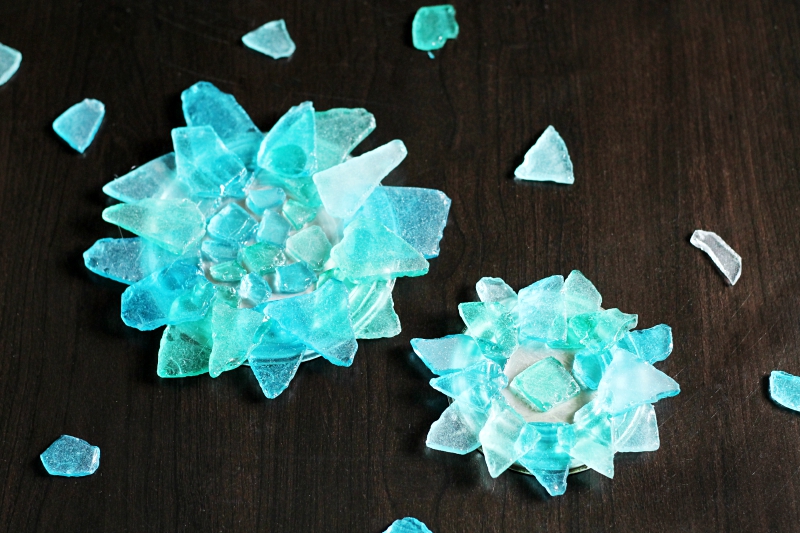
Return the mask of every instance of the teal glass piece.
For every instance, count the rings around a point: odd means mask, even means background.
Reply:
[[[394,280],[376,280],[363,283],[347,283],[350,315],[355,337],[361,339],[391,338],[399,334],[401,330],[400,320],[395,311],[392,296],[392,290],[394,286]]]
[[[437,421],[431,426],[426,439],[426,446],[432,449],[463,455],[472,452],[480,446],[479,435],[488,418],[486,413],[473,407],[464,401],[456,400],[445,410]]]
[[[239,297],[236,288],[230,285],[217,284],[213,286],[215,295],[212,303],[223,302],[233,308],[237,308],[239,303]]]
[[[384,533],[432,533],[425,525],[425,524],[412,517],[407,517],[400,520],[396,520]]]
[[[240,309],[232,307],[218,300],[213,306],[211,311],[212,319],[212,350],[209,357],[209,373],[212,378],[216,378],[224,372],[234,369],[242,365],[248,358],[248,352],[252,343],[254,335],[264,319],[263,314],[249,309]]]
[[[247,193],[246,203],[247,207],[255,214],[260,215],[269,209],[273,209],[280,208],[286,201],[287,197],[285,191],[281,188],[270,188],[266,189],[252,189]]]
[[[476,291],[481,301],[487,303],[496,302],[502,304],[507,310],[513,310],[517,304],[517,295],[515,291],[500,278],[486,277],[482,277],[476,284]]]
[[[291,224],[281,215],[273,211],[265,211],[257,229],[256,238],[259,242],[271,244],[279,247],[283,247],[292,228]]]
[[[800,377],[781,371],[772,371],[770,375],[769,384],[769,390],[772,400],[779,405],[796,411],[800,411]]]
[[[264,278],[255,273],[251,273],[242,277],[238,289],[238,296],[243,302],[251,306],[257,306],[268,300],[272,294],[271,288]]]
[[[623,313],[617,309],[610,309],[592,313],[588,313],[575,316],[569,319],[569,334],[571,343],[578,343],[583,346],[589,351],[599,351],[606,350],[618,342],[629,331],[636,327],[638,320],[637,315]]]
[[[457,10],[450,4],[423,7],[418,10],[412,22],[412,41],[415,48],[423,51],[440,50],[448,39],[456,39],[459,33],[459,27],[455,18]]]
[[[269,22],[243,36],[241,41],[249,48],[276,59],[289,57],[296,51],[296,46],[289,34],[284,20],[281,19]]]
[[[240,245],[234,242],[229,242],[212,239],[209,239],[202,241],[201,248],[203,257],[214,262],[224,262],[236,259],[239,253]]]
[[[364,219],[357,219],[345,228],[343,240],[332,248],[331,257],[345,277],[352,279],[386,279],[407,276],[421,276],[428,272],[429,263],[420,253],[399,237],[377,221]]]
[[[0,86],[4,85],[17,71],[22,61],[22,54],[18,51],[10,47],[0,43]]]
[[[347,291],[343,284],[336,280],[330,280],[313,292],[271,302],[265,310],[265,314],[274,319],[286,330],[300,339],[310,349],[318,353],[334,364],[340,366],[351,366],[357,348],[357,344],[349,317]]]
[[[247,271],[235,261],[231,260],[215,264],[210,266],[209,271],[210,276],[215,280],[221,282],[235,282],[241,280],[247,273]]]
[[[562,289],[565,305],[567,319],[580,314],[601,312],[602,297],[592,283],[579,271],[573,270],[566,279]]]
[[[320,207],[322,204],[315,184],[311,177],[303,177],[299,178],[283,177],[260,168],[254,175],[253,187],[271,187],[283,189],[288,198],[297,203],[310,208]]]
[[[132,170],[128,173],[106,184],[103,188],[103,192],[109,196],[125,203],[133,203],[146,199],[177,199],[190,197],[190,193],[186,185],[178,180],[174,153],[169,153]]]
[[[639,452],[654,451],[661,447],[655,410],[651,404],[644,404],[611,418],[614,445],[617,452]]]
[[[614,455],[613,436],[611,418],[608,413],[604,412],[596,401],[591,401],[576,412],[574,418],[575,443],[570,451],[571,457],[580,464],[584,464],[590,468],[609,478],[614,478]]]
[[[348,154],[376,128],[375,117],[365,109],[358,108],[354,109],[336,108],[323,112],[316,112],[315,116],[316,124],[316,138],[318,171],[330,168],[343,162]]]
[[[177,261],[160,271],[156,272],[128,287],[122,294],[121,317],[126,325],[145,331],[152,330],[164,325],[198,320],[205,315],[213,295],[213,285],[207,281],[200,266],[187,261]]]
[[[43,466],[50,475],[68,477],[81,477],[91,475],[99,468],[100,454],[100,449],[81,439],[67,435],[62,435],[45,450],[40,456]]]
[[[317,215],[317,209],[308,206],[294,199],[290,199],[283,205],[283,215],[287,218],[294,228],[298,230],[315,219]]]
[[[517,327],[513,319],[502,304],[495,302],[488,303],[482,302],[459,303],[458,309],[461,317],[468,329],[467,334],[474,338],[480,347],[483,355],[504,366],[506,360],[517,349]]]
[[[661,399],[677,395],[680,391],[679,385],[670,377],[635,355],[619,348],[612,349],[613,357],[598,387],[598,400],[610,414],[616,415],[645,403],[653,403]]]
[[[323,204],[330,215],[344,219],[353,217],[358,210],[367,200],[381,181],[385,177],[405,159],[407,152],[405,145],[399,140],[393,140],[386,144],[335,166],[317,173],[313,177]]]
[[[574,184],[573,166],[566,146],[562,138],[552,126],[548,127],[531,148],[525,155],[523,163],[515,170],[515,179],[534,181],[550,181],[565,184]]]
[[[528,470],[551,496],[561,495],[565,493],[571,460],[570,451],[574,443],[574,429],[571,424],[561,423],[539,423],[528,423],[524,429],[520,438],[518,444],[526,453],[519,458],[519,463]]]
[[[260,146],[257,158],[257,166],[286,178],[302,178],[312,176],[317,170],[315,150],[315,119],[313,103],[304,101],[301,105],[292,107],[286,114],[282,116],[265,137]]]
[[[565,342],[567,338],[567,330],[566,309],[561,291],[564,285],[564,278],[559,275],[545,278],[519,291],[517,308],[519,315],[519,335],[520,341],[558,341]]]
[[[181,255],[174,254],[140,237],[115,239],[111,238],[100,239],[89,249],[83,255],[86,267],[97,274],[126,284],[133,284],[155,272],[161,270],[181,258]]]
[[[158,354],[157,375],[163,378],[179,378],[199,375],[209,372],[209,360],[213,346],[212,313],[207,313],[205,317],[197,321],[167,326],[163,333]]]
[[[612,359],[612,353],[606,350],[601,352],[583,351],[576,353],[573,364],[572,373],[577,382],[585,389],[593,390],[597,390],[604,374]]]
[[[53,122],[53,129],[67,144],[80,153],[84,153],[94,139],[99,129],[105,114],[105,107],[102,102],[92,99],[84,99],[83,101],[70,107]]]
[[[552,357],[548,357],[535,363],[516,376],[511,382],[509,388],[516,395],[528,403],[538,411],[545,412],[557,405],[580,394],[580,387],[559,361]]]
[[[274,320],[267,320],[260,325],[255,334],[253,343],[248,356],[248,362],[266,397],[272,399],[276,397],[288,387],[302,361],[306,346],[302,341],[284,329]]]
[[[273,287],[275,293],[284,294],[292,294],[302,292],[312,286],[317,280],[317,275],[303,263],[294,263],[289,265],[279,266],[275,269],[275,273]]]
[[[252,239],[256,228],[257,222],[248,212],[238,205],[234,203],[230,203],[221,210],[210,219],[207,226],[207,231],[210,236],[223,241],[228,241],[243,244]]]
[[[476,364],[460,371],[449,373],[431,380],[430,385],[435,389],[452,398],[457,398],[476,409],[484,411],[488,410],[493,400],[499,395],[500,391],[508,385],[508,381],[500,366],[488,360],[484,360]]]
[[[643,330],[632,331],[622,337],[618,344],[619,347],[637,355],[644,360],[652,364],[664,360],[671,354],[673,347],[673,339],[671,327],[665,324],[661,324],[651,328]]]
[[[243,161],[226,147],[211,126],[176,128],[172,130],[172,136],[178,179],[187,185],[193,194],[200,197],[213,198],[228,196],[237,196],[241,189],[243,181],[247,179],[248,173]]]
[[[315,270],[320,270],[330,255],[331,245],[323,230],[318,226],[309,226],[288,238],[286,241],[286,250],[289,255],[297,261],[302,261],[308,264],[309,267]]]
[[[416,338],[411,340],[411,344],[414,351],[428,368],[436,375],[441,375],[456,372],[479,363],[483,358],[479,347],[473,338],[467,335],[460,334],[458,335],[451,335],[438,339],[426,339]]]
[[[119,204],[108,207],[103,211],[102,216],[105,221],[119,226],[154,243],[175,254],[183,254],[198,247],[205,233],[205,218],[195,204],[188,200],[143,200],[134,204]]]
[[[242,265],[250,272],[254,272],[260,275],[265,275],[274,272],[277,267],[285,264],[286,260],[285,255],[281,248],[267,243],[257,243],[246,247],[240,250],[237,260]]]
[[[484,457],[490,474],[494,479],[505,471],[523,455],[523,451],[516,445],[526,424],[524,419],[503,401],[493,403],[489,412],[488,420],[479,434],[479,440],[482,446]]]

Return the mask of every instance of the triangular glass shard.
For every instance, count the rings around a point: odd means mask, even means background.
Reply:
[[[102,214],[103,219],[108,222],[119,226],[149,240],[175,254],[183,254],[192,249],[197,248],[205,234],[205,218],[195,204],[188,200],[143,200],[135,204],[119,204],[106,208]]]
[[[53,122],[53,130],[74,149],[80,153],[84,152],[92,142],[102,122],[105,112],[105,107],[102,102],[92,99],[84,99],[83,101],[70,107]]]
[[[555,341],[565,342],[567,338],[567,330],[566,309],[562,292],[564,281],[563,276],[557,275],[542,279],[519,291],[517,309],[519,316],[519,340],[528,340],[544,342]]]
[[[21,64],[22,54],[18,51],[10,47],[0,43],[0,86],[6,83],[16,72]]]
[[[237,291],[240,299],[251,306],[257,306],[262,303],[268,301],[272,293],[268,283],[262,277],[255,273],[250,273],[242,278]]]
[[[468,404],[457,400],[448,407],[431,427],[427,435],[426,444],[429,448],[462,455],[472,452],[480,446],[479,435],[488,417],[486,413],[475,409]]]
[[[202,320],[167,326],[162,336],[158,357],[157,373],[160,378],[178,378],[198,375],[208,372],[208,365],[212,347],[211,312],[207,314]]]
[[[215,131],[211,126],[174,128],[171,132],[176,161],[178,179],[185,183],[195,195],[200,197],[213,198],[238,195],[248,174],[242,160],[225,146]]]
[[[476,291],[481,301],[486,303],[495,302],[502,304],[507,310],[512,310],[516,307],[517,301],[517,296],[516,292],[500,278],[486,277],[482,277],[476,284]]]
[[[406,146],[399,140],[394,140],[382,146],[346,161],[336,166],[317,173],[313,177],[323,204],[330,215],[344,219],[352,217],[365,202],[382,180],[386,176],[403,161],[407,154]]]
[[[692,245],[703,251],[709,256],[731,285],[735,285],[741,276],[742,266],[742,261],[740,256],[720,237],[716,233],[702,230],[696,230],[689,241]]]
[[[571,457],[579,464],[583,464],[603,475],[610,478],[614,476],[614,449],[611,417],[601,409],[598,403],[593,400],[577,411],[574,416],[575,443],[570,451]]]
[[[571,461],[570,451],[574,443],[574,429],[571,424],[561,423],[527,423],[519,442],[526,452],[519,460],[520,464],[530,471],[551,496],[561,495],[565,492],[567,484],[567,478]]]
[[[276,397],[287,388],[303,359],[303,354],[306,350],[305,343],[279,326],[275,320],[267,320],[261,324],[256,333],[248,357],[249,364],[266,397],[272,399]]]
[[[351,279],[386,279],[407,276],[421,276],[428,272],[429,263],[420,253],[399,237],[377,221],[364,219],[358,219],[345,228],[343,240],[331,249],[331,256],[343,275]]]
[[[248,351],[252,344],[254,334],[263,321],[263,314],[244,308],[240,309],[231,307],[224,302],[216,301],[211,311],[212,316],[213,346],[209,361],[209,373],[212,378],[218,377],[221,373],[241,366],[248,359]]]
[[[276,59],[290,57],[296,49],[296,45],[292,40],[289,34],[284,20],[281,19],[269,22],[243,36],[242,41],[247,47]]]
[[[479,410],[486,410],[502,389],[508,385],[508,380],[499,365],[487,360],[484,360],[461,371],[449,373],[431,380],[430,385],[435,389],[452,398],[457,398]]]
[[[773,371],[770,376],[769,385],[769,389],[770,395],[773,401],[782,406],[796,411],[800,411],[800,377],[781,371]]]
[[[472,337],[462,334],[435,339],[426,339],[416,338],[411,340],[412,348],[429,369],[436,375],[441,375],[459,371],[478,363],[483,359],[479,346]]]
[[[523,455],[525,451],[516,446],[525,425],[524,419],[512,408],[503,402],[498,401],[493,404],[486,423],[480,432],[479,439],[482,446],[484,456],[490,475],[494,478],[498,477]]]
[[[69,477],[81,477],[93,474],[99,468],[100,452],[99,447],[93,446],[81,439],[67,435],[62,435],[40,455],[41,462],[50,475]]]
[[[127,284],[133,284],[155,272],[161,270],[181,258],[179,254],[174,254],[140,237],[115,239],[111,238],[100,239],[89,249],[83,255],[86,267],[97,274]]]
[[[103,192],[109,196],[123,202],[132,203],[146,199],[176,199],[187,198],[191,195],[188,187],[182,182],[177,179],[176,163],[174,153],[169,153],[132,170],[128,173],[106,184],[103,188]]]
[[[393,305],[392,292],[394,285],[394,280],[376,280],[363,283],[347,283],[350,314],[356,339],[365,339],[388,338],[398,335],[401,330],[400,322]]]
[[[309,177],[317,171],[315,140],[316,133],[314,108],[312,102],[305,102],[293,107],[284,115],[277,122],[264,138],[259,149],[257,160],[258,166],[266,170],[287,178],[295,179]]]
[[[506,359],[517,349],[517,326],[512,316],[507,312],[507,308],[498,302],[468,302],[459,304],[458,309],[461,317],[468,329],[468,334],[477,340],[485,356],[494,360],[503,366]]]
[[[342,163],[350,152],[368,136],[376,128],[375,117],[365,109],[357,108],[353,109],[343,108],[336,108],[323,112],[316,112],[316,142],[318,171],[324,170]]]
[[[679,385],[673,379],[643,360],[631,353],[616,347],[612,349],[613,357],[610,364],[605,372],[598,388],[598,399],[609,413],[615,415],[623,412],[645,403],[653,403],[661,399],[677,395],[680,391]]]
[[[568,318],[572,317],[579,314],[599,312],[601,309],[602,297],[592,283],[578,270],[573,270],[569,275],[565,281],[562,290],[566,308],[566,314]]]
[[[617,452],[639,452],[654,451],[658,449],[660,444],[656,414],[652,404],[644,404],[611,418],[614,437],[614,444]]]
[[[400,520],[396,520],[384,533],[433,533],[422,522],[412,517],[407,517]]]
[[[544,132],[529,151],[525,154],[524,161],[515,171],[515,179],[538,181],[551,181],[566,184],[574,184],[573,166],[566,145],[561,137],[551,125]]]

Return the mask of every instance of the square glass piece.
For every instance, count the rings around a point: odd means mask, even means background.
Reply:
[[[515,377],[510,384],[510,388],[513,393],[540,411],[545,412],[553,407],[574,397],[580,393],[580,387],[559,361],[552,357],[548,357],[535,363]]]

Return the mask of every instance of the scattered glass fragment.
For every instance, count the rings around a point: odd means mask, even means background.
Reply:
[[[10,47],[0,43],[0,86],[6,83],[16,72],[21,64],[22,54],[18,51]]]
[[[576,270],[567,277],[551,276],[520,290],[518,294],[500,278],[481,278],[475,287],[482,302],[461,303],[458,307],[467,331],[439,339],[411,339],[411,345],[419,357],[436,376],[430,386],[453,399],[451,404],[431,427],[426,442],[430,448],[463,455],[481,447],[491,477],[496,477],[513,465],[532,474],[551,496],[564,494],[570,468],[585,465],[610,478],[614,476],[614,453],[656,451],[660,444],[653,402],[679,394],[679,384],[651,364],[665,359],[672,351],[672,330],[664,324],[645,330],[631,331],[637,325],[638,316],[601,308],[602,297],[592,283]],[[796,394],[800,405],[800,382]]]
[[[448,39],[456,39],[459,33],[459,26],[455,19],[456,11],[452,5],[439,5],[419,8],[412,22],[412,40],[414,47],[419,50],[426,51],[441,49]]]
[[[105,112],[105,107],[102,102],[92,99],[84,99],[83,101],[70,107],[53,122],[53,129],[67,144],[80,153],[84,153],[92,142],[102,122]]]
[[[782,406],[796,411],[800,411],[800,377],[781,371],[773,371],[770,376],[769,384],[770,396],[776,403]]]
[[[62,435],[40,455],[42,463],[49,475],[69,477],[81,477],[93,474],[99,468],[100,452],[99,447],[93,446],[81,439],[67,435]]]
[[[243,36],[242,41],[247,47],[276,59],[289,57],[294,53],[296,46],[289,34],[284,20],[281,19],[269,22]]]
[[[720,237],[716,233],[702,230],[696,230],[690,239],[690,243],[697,248],[703,251],[709,256],[731,285],[735,285],[741,275],[742,265],[741,257]]]
[[[422,522],[412,517],[407,517],[396,521],[383,533],[432,533]]]
[[[574,184],[573,166],[566,146],[562,138],[552,126],[548,127],[531,148],[525,155],[523,163],[515,171],[515,178],[520,180],[543,181],[551,181],[564,184]]]

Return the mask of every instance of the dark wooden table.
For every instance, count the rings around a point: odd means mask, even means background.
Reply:
[[[0,0],[0,41],[23,52],[22,69],[0,91],[0,525],[4,531],[239,531],[380,533],[395,519],[412,514],[437,533],[563,531],[798,531],[800,524],[800,418],[768,399],[766,377],[773,368],[800,374],[800,180],[800,4],[786,0],[642,1],[636,2],[536,1],[456,2],[461,34],[432,60],[410,45],[410,22],[421,1],[360,1]],[[311,99],[317,108],[364,107],[376,115],[378,127],[363,149],[400,138],[410,156],[384,183],[442,189],[454,200],[440,255],[425,278],[399,279],[394,295],[404,332],[394,339],[362,341],[351,369],[318,361],[303,365],[289,390],[273,402],[264,399],[248,370],[174,381],[155,377],[159,333],[126,329],[118,316],[122,286],[89,275],[80,254],[98,238],[120,235],[99,216],[109,201],[100,190],[105,181],[170,150],[170,129],[183,125],[178,94],[200,79],[233,94],[264,130],[292,105]],[[658,404],[662,448],[654,453],[619,455],[613,481],[590,471],[570,477],[567,495],[550,499],[530,477],[508,472],[494,481],[477,454],[462,457],[426,450],[424,435],[446,406],[445,398],[426,384],[431,376],[411,353],[408,340],[459,332],[457,303],[475,299],[474,284],[482,276],[500,276],[516,288],[573,268],[582,270],[605,295],[605,305],[639,314],[641,328],[665,322],[675,330],[675,353],[659,367],[681,383],[682,394]],[[571,186],[515,183],[511,175],[532,143],[549,123],[564,136],[575,164],[576,182]],[[88,479],[47,477],[37,456],[61,433],[79,436],[102,448],[101,469]],[[97,139],[83,157],[69,150],[49,128],[58,113],[87,96],[105,102],[108,113]],[[727,286],[708,258],[687,242],[696,227],[716,231],[743,256],[744,272],[736,287]],[[275,61],[242,47],[241,34],[276,18],[285,18],[298,50],[290,60]]]

